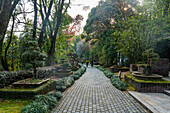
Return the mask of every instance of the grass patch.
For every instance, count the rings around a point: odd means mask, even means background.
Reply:
[[[141,80],[137,79],[134,77],[132,76],[134,75],[125,75],[128,77],[137,82],[151,83],[170,83],[170,81],[164,80],[163,79],[159,80]]]
[[[19,113],[22,108],[30,103],[30,100],[16,99],[3,99],[5,100],[1,99],[0,100],[0,113]]]

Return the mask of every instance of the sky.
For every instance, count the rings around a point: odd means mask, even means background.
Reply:
[[[85,26],[87,18],[88,18],[88,14],[89,14],[92,8],[97,6],[99,1],[101,0],[71,0],[71,4],[70,7],[72,7],[68,9],[68,14],[74,18],[78,14],[82,15],[84,18],[81,24],[82,28],[81,33],[83,31],[83,27]],[[87,10],[86,11],[84,10],[83,9],[84,6],[89,6],[91,7]]]

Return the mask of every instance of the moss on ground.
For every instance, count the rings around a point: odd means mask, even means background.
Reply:
[[[137,79],[134,77],[132,76],[134,75],[125,75],[128,77],[137,82],[151,83],[170,83],[170,81],[164,80],[163,79],[159,80],[141,80]]]
[[[4,99],[6,100],[0,99],[0,113],[20,113],[20,110],[25,106],[29,104],[30,100],[16,99]]]

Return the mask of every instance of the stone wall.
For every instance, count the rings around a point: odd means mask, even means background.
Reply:
[[[153,73],[161,75],[165,77],[168,77],[169,71],[169,59],[167,58],[160,58],[160,60],[159,58],[157,62],[151,62],[150,65],[152,66],[153,72]]]
[[[133,71],[137,71],[138,70],[138,66],[137,68],[136,64],[130,64],[130,71],[132,72]]]
[[[150,83],[135,81],[135,80],[131,78],[126,75],[125,74],[124,78],[126,82],[130,84],[134,87],[136,91],[141,92],[148,92],[161,93],[165,91],[163,90],[170,90],[170,83]]]

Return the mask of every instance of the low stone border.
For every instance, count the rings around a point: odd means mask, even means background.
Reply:
[[[22,89],[16,89],[12,90],[14,89],[10,89],[4,88],[5,89],[0,89],[0,98],[6,98],[21,99],[31,99],[36,95],[40,94],[44,94],[48,93],[48,92],[56,89],[56,82],[54,81],[48,81],[48,82],[39,87],[32,89],[28,90],[30,89],[24,89],[26,90]]]
[[[136,91],[141,92],[148,92],[161,93],[165,91],[163,90],[169,90],[170,88],[170,83],[151,83],[147,82],[149,83],[144,82],[134,81],[136,80],[132,78],[127,75],[125,75],[124,78],[126,82],[130,84],[134,87],[135,87]]]

